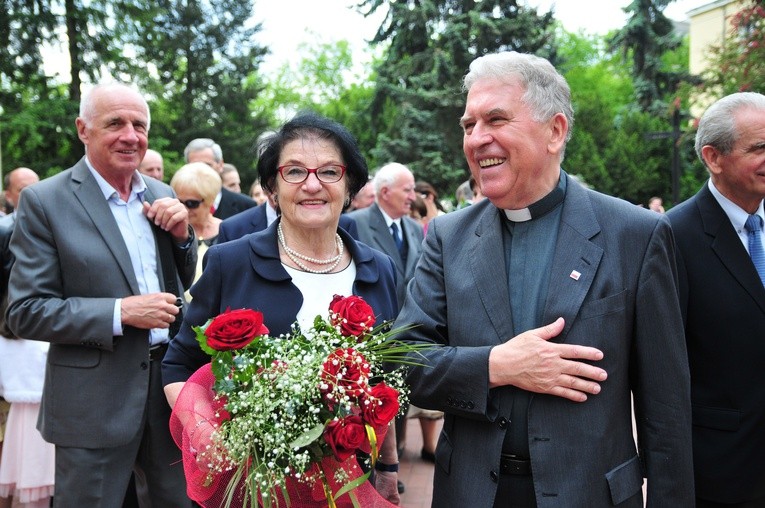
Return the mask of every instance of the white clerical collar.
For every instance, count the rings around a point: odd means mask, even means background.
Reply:
[[[531,220],[532,216],[530,211],[528,207],[527,208],[511,210],[507,209],[503,210],[508,220],[515,222],[525,222]]]
[[[565,196],[565,181],[561,175],[558,185],[549,193],[541,199],[525,208],[509,210],[503,209],[507,219],[513,222],[525,222],[543,216],[558,206],[563,200]]]

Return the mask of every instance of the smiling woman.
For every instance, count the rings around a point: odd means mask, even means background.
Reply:
[[[269,138],[258,162],[258,172],[263,188],[274,197],[281,213],[279,218],[266,230],[213,246],[207,251],[205,271],[190,292],[193,297],[178,335],[169,348],[163,367],[166,395],[173,406],[185,382],[197,369],[209,362],[209,358],[201,349],[192,328],[229,309],[256,309],[263,313],[265,325],[273,336],[290,333],[296,321],[302,330],[311,330],[318,315],[323,315],[335,295],[359,295],[374,309],[377,322],[392,320],[397,310],[395,276],[390,258],[356,241],[338,225],[343,208],[368,180],[367,165],[350,133],[338,123],[314,114],[303,114],[292,119]],[[397,474],[387,469],[376,476],[375,487],[385,499],[398,503]],[[395,433],[390,431],[381,448],[382,461],[393,469],[397,461]]]

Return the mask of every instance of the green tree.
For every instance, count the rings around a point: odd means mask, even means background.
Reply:
[[[673,23],[662,12],[672,0],[633,0],[624,10],[630,15],[627,24],[613,35],[609,43],[613,50],[621,50],[626,62],[631,60],[636,99],[640,109],[644,111],[659,112],[666,110],[666,96],[674,93],[681,81],[689,79],[688,73],[675,68],[668,68],[662,58],[666,53],[678,48],[683,41],[675,34]]]
[[[172,161],[180,161],[186,144],[193,138],[206,137],[215,139],[222,147],[225,160],[238,166],[244,181],[251,180],[255,161],[255,145],[257,137],[267,126],[267,121],[250,107],[263,87],[257,76],[258,68],[267,50],[254,41],[261,25],[251,25],[252,5],[251,0],[143,0],[145,5],[132,4],[125,13],[135,21],[133,27],[124,29],[126,39],[136,56],[134,60],[142,63],[138,69],[133,69],[135,80],[149,96],[152,113],[151,143]],[[166,173],[172,174],[176,168],[171,167]]]
[[[539,16],[535,10],[515,1],[489,0],[410,0],[404,1],[366,0],[360,4],[369,14],[384,5],[389,9],[387,15],[373,40],[374,44],[387,43],[386,55],[376,68],[377,84],[371,112],[374,130],[377,140],[372,158],[380,163],[395,161],[407,164],[418,179],[429,180],[443,195],[452,192],[468,175],[462,148],[462,133],[457,121],[464,110],[464,97],[461,91],[461,81],[475,56],[498,50],[514,50],[533,53],[555,60],[552,12]]]
[[[723,43],[709,48],[707,60],[709,65],[703,75],[704,84],[698,88],[703,92],[714,97],[742,91],[765,93],[765,7],[762,1],[749,0],[740,11],[736,12],[730,20],[731,27],[727,32]]]
[[[33,2],[14,0],[2,0],[0,4],[0,104],[0,141],[4,167],[0,168],[5,172],[22,165],[33,169],[43,176],[50,167],[65,167],[70,156],[71,144],[77,138],[74,132],[72,112],[76,110],[69,101],[63,88],[50,84],[43,68],[42,46],[52,43],[58,21],[48,2]],[[62,127],[66,119],[69,131],[64,133]]]
[[[613,180],[606,167],[603,156],[612,139],[615,126],[613,121],[632,101],[634,96],[631,77],[618,58],[608,53],[605,36],[568,32],[558,27],[558,54],[561,61],[558,68],[569,84],[575,113],[572,139],[567,145],[563,167],[574,174],[596,189],[603,191],[613,188]]]
[[[306,55],[298,61],[285,63],[265,85],[264,90],[253,103],[252,108],[263,113],[272,128],[276,128],[300,111],[311,110],[333,119],[345,126],[356,138],[371,167],[375,164],[369,157],[375,142],[372,132],[369,112],[374,92],[374,75],[363,75],[369,69],[356,69],[352,50],[347,40],[342,40],[330,43],[304,44],[300,46],[301,53]]]

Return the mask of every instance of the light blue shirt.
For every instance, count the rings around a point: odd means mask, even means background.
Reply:
[[[748,232],[744,226],[749,214],[739,206],[726,197],[716,188],[711,179],[708,179],[708,187],[710,191],[720,205],[724,212],[727,216],[739,237],[745,249],[749,252],[748,239]],[[765,214],[762,200],[755,214],[761,217],[765,222]],[[762,235],[763,243],[765,243],[765,235]]]
[[[137,171],[133,174],[131,192],[127,202],[122,199],[117,191],[97,172],[86,157],[86,163],[91,173],[94,177],[107,202],[117,224],[129,254],[134,273],[138,283],[140,294],[158,293],[162,291],[158,275],[157,254],[155,238],[149,221],[143,213],[143,199],[146,188],[146,184]],[[121,297],[115,300],[113,319],[113,335],[118,336],[124,335],[121,319]],[[168,329],[150,329],[150,344],[154,345],[168,341]]]

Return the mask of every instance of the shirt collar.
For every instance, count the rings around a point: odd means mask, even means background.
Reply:
[[[103,195],[105,200],[109,200],[113,197],[119,198],[119,192],[101,176],[92,165],[86,156],[85,160],[87,167],[95,179]],[[147,187],[137,170],[132,174],[132,191],[139,199],[143,199],[143,195]]]
[[[395,219],[391,218],[383,209],[383,208],[378,205],[379,210],[380,210],[388,228],[390,228],[391,224],[394,223],[401,229],[400,224],[401,226],[401,218]]]
[[[728,217],[735,230],[739,231],[743,230],[744,226],[749,214],[744,210],[721,193],[714,184],[710,178],[708,181],[708,188],[723,210]],[[755,214],[760,216],[765,222],[765,213],[763,205],[763,201],[761,201]]]
[[[566,184],[566,179],[562,170],[561,175],[557,186],[549,193],[539,200],[525,208],[512,210],[504,209],[505,217],[512,222],[525,222],[543,216],[558,206],[563,200],[565,196]]]

